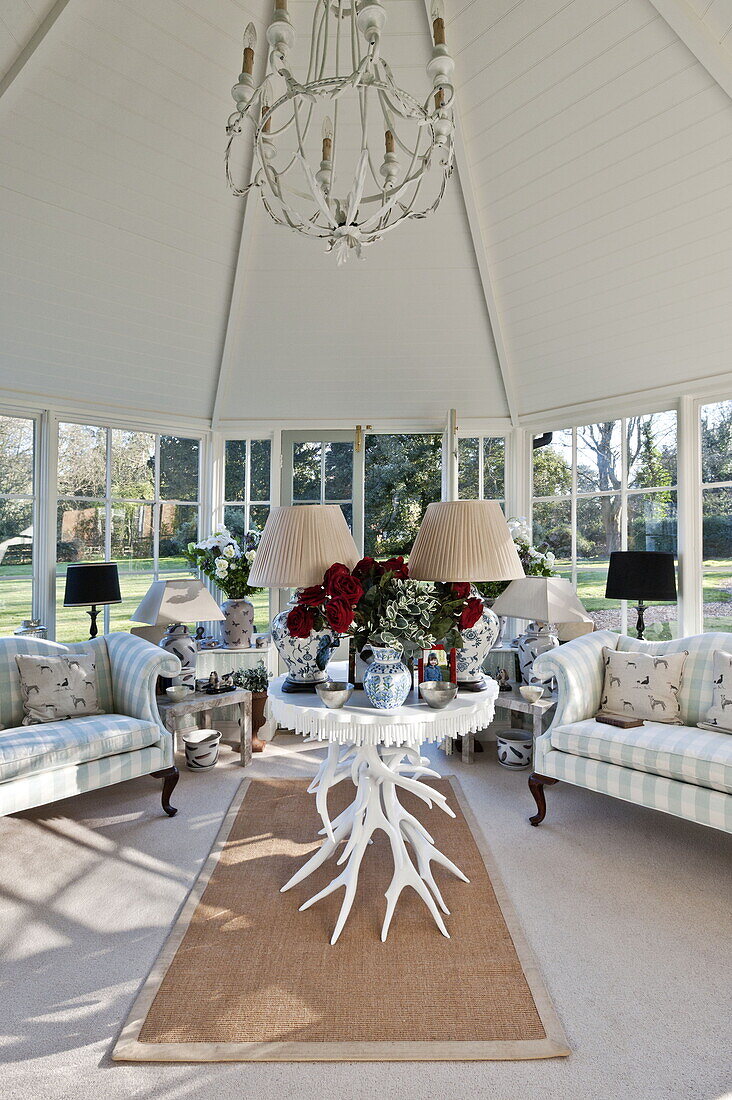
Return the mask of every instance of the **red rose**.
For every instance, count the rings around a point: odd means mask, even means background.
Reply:
[[[319,607],[322,603],[325,597],[325,591],[322,585],[315,585],[306,588],[301,591],[298,596],[298,603],[304,606],[311,607]]]
[[[392,572],[394,575],[394,579],[402,580],[407,579],[409,575],[408,568],[402,556],[391,558],[381,564],[384,572]]]
[[[470,594],[470,590],[471,586],[469,582],[459,582],[451,584],[452,592],[456,598],[463,599],[467,599]]]
[[[484,610],[484,604],[481,598],[473,597],[468,600],[459,620],[459,629],[468,629],[474,626],[478,622],[482,615]]]
[[[287,618],[287,627],[289,632],[293,637],[300,638],[307,638],[313,629],[314,625],[314,613],[311,609],[300,604],[298,604],[289,611]]]
[[[334,579],[340,575],[351,575],[348,569],[343,563],[335,563],[327,569],[324,575],[323,584],[326,592],[332,596],[331,587]]]
[[[340,598],[336,598],[328,601],[324,613],[326,619],[330,627],[338,633],[345,633],[350,626],[353,620],[353,611],[351,605],[347,600]]]
[[[328,589],[328,594],[335,599],[342,599],[349,603],[350,606],[355,606],[359,601],[363,595],[363,588],[360,582],[349,573],[340,573],[332,577]]]
[[[352,572],[353,576],[360,580],[364,580],[374,574],[381,574],[383,570],[379,563],[372,557],[366,556],[357,563]]]

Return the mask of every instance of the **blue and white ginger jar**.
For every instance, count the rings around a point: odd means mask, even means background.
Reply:
[[[404,702],[412,686],[412,677],[408,668],[401,659],[401,653],[394,648],[372,646],[373,659],[369,664],[364,675],[363,683],[364,689],[373,706],[378,709],[390,710],[399,708]]]

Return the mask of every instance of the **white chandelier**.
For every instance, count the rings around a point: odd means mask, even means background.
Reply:
[[[341,265],[352,249],[359,258],[363,248],[408,219],[425,217],[438,207],[453,167],[453,61],[446,48],[444,21],[438,7],[432,9],[434,47],[426,69],[433,86],[424,104],[396,85],[391,68],[381,54],[381,38],[387,12],[378,0],[315,0],[306,80],[298,83],[287,64],[296,40],[285,0],[275,0],[275,9],[266,33],[269,51],[266,77],[257,88],[253,76],[256,29],[249,23],[244,35],[243,71],[231,92],[238,108],[227,123],[226,173],[231,190],[240,197],[257,187],[272,220],[302,234],[327,241]],[[233,180],[232,155],[247,119],[254,128],[255,169],[248,186],[238,187]]]

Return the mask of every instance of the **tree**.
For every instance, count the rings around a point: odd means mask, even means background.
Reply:
[[[368,435],[366,442],[365,465],[365,553],[374,556],[407,555],[410,551],[428,504],[441,499],[442,436],[438,434]]]

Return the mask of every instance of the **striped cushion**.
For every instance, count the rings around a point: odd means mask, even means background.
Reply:
[[[24,726],[0,732],[0,782],[37,772],[80,763],[144,748],[155,744],[162,739],[159,725],[120,715],[107,715],[82,717],[74,720],[45,723],[41,725]]]
[[[638,771],[646,772],[732,794],[732,739],[729,735],[648,721],[643,726],[630,729],[619,729],[588,719],[577,723],[552,728],[550,735],[551,746],[565,753],[618,765]]]

